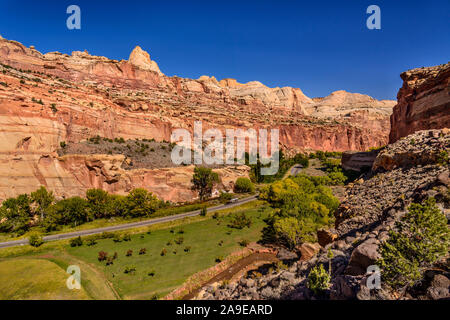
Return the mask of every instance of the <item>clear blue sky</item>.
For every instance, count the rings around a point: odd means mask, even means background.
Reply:
[[[91,54],[126,60],[134,46],[139,45],[151,55],[165,74],[191,78],[207,75],[220,79],[230,77],[242,82],[257,80],[269,86],[288,86],[299,87],[310,97],[324,96],[339,89],[368,94],[378,99],[394,99],[401,84],[400,73],[408,69],[445,63],[450,60],[450,0],[430,0],[422,1],[408,0],[282,1],[245,0],[211,1],[189,0],[183,1],[86,1],[74,0],[68,1],[0,0],[0,33],[3,37],[21,42],[28,46],[33,45],[41,52],[58,51],[69,54],[75,50],[88,50]],[[66,7],[71,4],[80,5],[82,15],[82,29],[73,31],[66,29]],[[381,30],[367,30],[366,25],[366,7],[376,3],[381,9]]]

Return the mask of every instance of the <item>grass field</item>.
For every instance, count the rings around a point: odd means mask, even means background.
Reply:
[[[95,266],[103,272],[123,299],[148,299],[156,295],[160,297],[168,293],[180,285],[191,275],[216,264],[216,258],[220,257],[224,258],[232,252],[240,248],[239,240],[246,240],[253,242],[259,240],[261,236],[261,230],[264,225],[263,219],[268,216],[269,208],[262,206],[258,208],[234,210],[233,214],[240,211],[245,212],[252,220],[251,228],[234,229],[227,226],[232,215],[224,215],[217,219],[209,219],[180,226],[170,229],[164,229],[153,231],[149,234],[136,234],[131,236],[131,241],[115,242],[111,239],[100,240],[95,246],[67,247],[68,253]],[[98,262],[98,251],[106,251],[110,256],[117,252],[118,256],[112,265],[106,266],[105,262]],[[132,274],[123,273],[127,266],[134,266],[137,270]],[[182,244],[176,244],[175,240],[182,236],[184,240]],[[146,248],[146,254],[138,255],[141,248]],[[132,250],[133,254],[129,257],[125,256],[128,250]],[[160,255],[163,249],[167,250],[165,256]],[[189,252],[183,251],[187,246],[191,247]],[[156,272],[154,276],[148,274],[152,271]],[[179,233],[182,228],[185,233]]]
[[[66,286],[66,281],[69,275],[59,266],[51,261],[43,259],[31,259],[23,258],[21,259],[13,259],[5,261],[0,261],[0,299],[5,300],[22,300],[43,299],[48,300],[59,299],[64,300],[68,299],[72,300],[85,299],[90,299],[83,288],[80,290],[69,290]]]
[[[159,224],[130,231],[131,241],[115,242],[111,239],[97,240],[97,245],[87,247],[86,242],[80,247],[71,247],[68,240],[45,243],[39,249],[28,246],[0,249],[0,299],[31,299],[35,298],[50,299],[149,299],[155,296],[162,297],[185,282],[192,275],[215,265],[218,257],[225,258],[231,253],[241,248],[238,242],[244,239],[253,242],[261,239],[261,231],[265,224],[263,220],[273,210],[261,201],[254,201],[236,207],[219,211],[219,218],[213,219],[211,214],[205,217],[198,216],[168,223]],[[64,272],[70,264],[80,265],[83,291],[70,291],[64,286],[68,275]],[[252,221],[251,228],[235,229],[227,226],[233,215],[243,211]],[[98,251],[106,251],[111,256],[117,251],[118,257],[112,265],[106,266],[105,262],[98,262]],[[132,274],[124,274],[126,266],[136,266],[136,271]],[[36,277],[23,272],[15,272],[22,269],[30,270]],[[183,236],[183,244],[176,244],[174,240]],[[31,265],[20,268],[21,261],[25,261]],[[146,254],[139,255],[140,248],[146,248]],[[126,257],[126,252],[131,249],[133,253],[131,257]],[[161,252],[164,247],[168,252],[162,257]],[[189,252],[183,251],[187,246],[191,247]],[[155,271],[154,276],[149,275],[149,271]],[[178,233],[182,229],[185,233]]]

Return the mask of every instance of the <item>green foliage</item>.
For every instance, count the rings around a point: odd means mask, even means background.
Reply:
[[[253,193],[255,190],[255,188],[253,184],[250,179],[242,177],[238,177],[235,183],[234,190],[234,191],[238,193]]]
[[[31,233],[28,239],[29,240],[29,244],[34,247],[38,247],[42,245],[44,241],[43,240],[42,236],[38,233],[35,232]]]
[[[300,238],[301,231],[300,227],[300,223],[298,219],[294,217],[288,217],[286,218],[282,218],[275,220],[273,227],[276,233],[281,240],[292,250],[297,244]]]
[[[209,197],[211,197],[214,184],[219,183],[220,181],[218,174],[212,171],[212,169],[203,167],[196,167],[194,170],[194,174],[192,180],[191,179],[192,185],[192,190],[198,191],[201,202],[202,201]]]
[[[316,294],[320,294],[322,293],[329,288],[330,284],[331,277],[330,276],[325,270],[322,264],[319,264],[312,268],[308,276],[307,283],[308,288],[314,292]]]
[[[15,198],[10,198],[4,201],[3,202],[0,208],[0,221],[4,220],[0,225],[0,232],[14,232],[20,235],[25,233],[29,228],[29,222],[33,215],[33,212],[31,208],[32,199],[26,194],[22,194]]]
[[[242,229],[245,227],[246,227],[250,228],[251,226],[252,221],[251,220],[244,212],[238,212],[240,213],[233,214],[231,218],[230,223],[227,225],[231,228]]]
[[[394,287],[412,286],[417,282],[422,279],[422,275],[425,268],[429,267],[441,257],[447,253],[450,245],[450,232],[447,225],[447,220],[445,216],[436,205],[435,200],[431,197],[422,204],[415,203],[410,206],[407,213],[396,225],[395,230],[391,230],[389,239],[382,244],[380,249],[381,257],[379,263],[383,271],[382,274],[384,280],[390,285]]]
[[[263,188],[260,193],[260,198],[269,202],[273,207],[278,209],[266,219],[267,226],[263,231],[263,240],[266,242],[273,242],[285,245],[286,247],[291,248],[300,242],[316,240],[316,233],[319,228],[332,224],[334,219],[333,213],[337,208],[339,204],[338,199],[334,197],[330,188],[320,184],[325,180],[314,177],[309,177],[305,175],[298,175],[298,176],[275,182]]]
[[[330,180],[330,184],[333,185],[344,185],[347,180],[347,178],[342,171],[333,171],[327,174]]]
[[[43,220],[49,208],[53,203],[55,200],[54,196],[52,192],[48,192],[44,186],[41,186],[39,189],[34,192],[31,193],[31,200],[35,203],[37,207],[36,206],[35,212],[40,214],[41,221],[42,220]]]
[[[142,188],[138,188],[131,191],[126,197],[126,215],[132,217],[144,217],[149,216],[153,213],[159,208],[160,204],[158,199],[150,192]]]
[[[92,220],[92,215],[90,212],[88,203],[85,199],[78,197],[67,198],[56,203],[52,206],[49,209],[48,215],[45,217],[42,226],[48,231],[57,230],[63,225],[69,225],[76,226]]]
[[[109,216],[110,212],[108,211],[109,207],[108,206],[108,202],[110,201],[109,194],[105,191],[101,189],[89,189],[86,193],[86,197],[89,207],[95,218],[103,218]]]
[[[233,197],[233,194],[225,192],[220,192],[219,201],[222,203],[226,203],[230,201]]]
[[[70,246],[73,247],[81,246],[83,245],[83,241],[80,236],[76,238],[70,240]]]
[[[208,208],[204,207],[201,209],[200,216],[206,216],[207,214],[207,209]]]

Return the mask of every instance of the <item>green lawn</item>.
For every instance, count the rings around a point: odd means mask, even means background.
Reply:
[[[30,300],[35,299],[52,300],[56,299],[60,300],[85,299],[89,299],[84,289],[76,290],[69,290],[66,286],[66,282],[69,275],[60,267],[56,264],[48,260],[42,259],[32,259],[23,258],[19,259],[13,259],[5,261],[0,261],[0,300]]]
[[[112,239],[99,240],[95,246],[84,246],[73,248],[68,245],[66,249],[69,254],[90,264],[102,271],[123,299],[149,299],[155,294],[162,296],[168,293],[180,285],[190,276],[215,264],[215,259],[220,256],[224,258],[232,252],[240,248],[239,241],[245,239],[251,242],[259,240],[261,236],[261,231],[265,224],[263,220],[271,209],[256,201],[233,209],[223,210],[219,219],[206,218],[205,220],[182,225],[173,228],[173,233],[171,228],[154,230],[149,234],[145,233],[132,235],[131,241],[115,243]],[[252,227],[239,230],[230,228],[227,225],[231,218],[230,212],[236,213],[241,211],[245,212],[252,220]],[[105,251],[112,256],[116,251],[119,257],[108,267],[97,259],[99,251]],[[124,274],[125,266],[136,266],[136,272],[132,274]],[[179,237],[184,237],[184,242],[180,245],[176,244],[174,240]],[[147,253],[139,256],[139,250],[146,247]],[[127,257],[126,252],[130,249],[134,251],[132,257]],[[167,251],[166,256],[161,256],[161,252],[164,247]],[[192,247],[188,253],[183,250],[186,246]],[[154,276],[149,276],[148,273],[152,270],[156,271]],[[177,232],[181,229],[185,230],[183,234]],[[171,241],[171,245],[166,244]],[[218,244],[223,241],[222,245]]]

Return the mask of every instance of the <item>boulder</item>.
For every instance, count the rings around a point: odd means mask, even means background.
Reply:
[[[300,254],[300,261],[307,261],[317,254],[320,250],[320,245],[316,243],[312,244],[313,243],[302,243],[301,245],[297,247],[297,249]]]
[[[346,269],[345,273],[351,275],[361,275],[365,274],[368,266],[375,264],[380,257],[378,250],[379,244],[378,240],[373,238],[369,238],[353,250],[352,254],[350,258],[349,264]]]
[[[317,232],[318,243],[322,246],[324,247],[328,244],[334,241],[337,237],[335,230],[331,229],[319,229]]]

